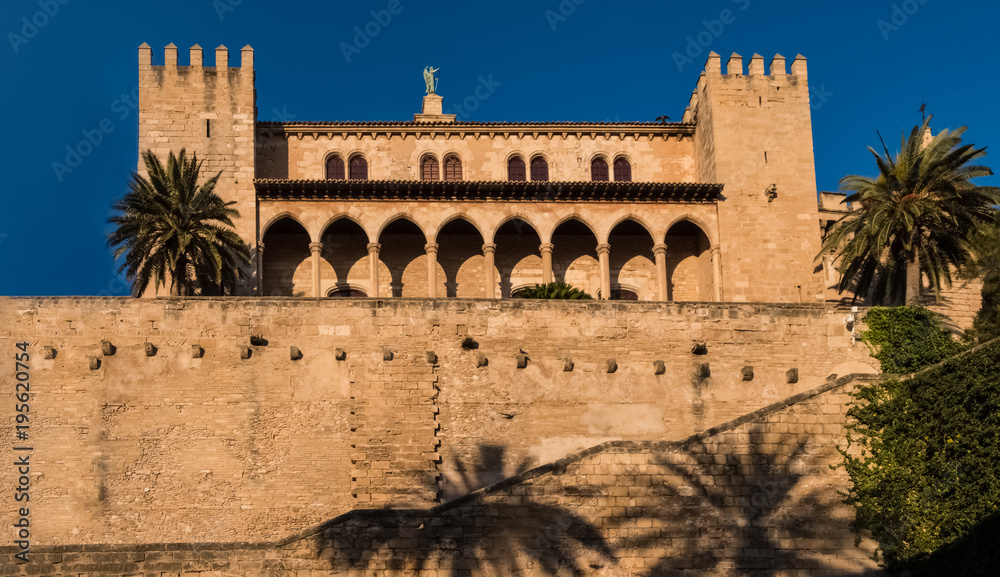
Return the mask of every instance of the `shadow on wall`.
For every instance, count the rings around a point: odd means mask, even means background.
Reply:
[[[832,571],[845,575],[851,574],[844,553],[864,559],[847,527],[849,519],[837,519],[833,509],[843,508],[840,496],[826,482],[802,484],[804,478],[829,476],[826,444],[811,446],[806,436],[766,433],[759,424],[723,441],[713,438],[680,444],[619,442],[583,453],[580,457],[524,473],[430,510],[366,511],[338,523],[333,521],[317,536],[314,546],[335,570],[439,571],[441,575],[598,575],[627,569],[648,576],[735,574],[770,575],[782,570]],[[495,457],[499,447],[483,447],[480,454]],[[470,487],[486,480],[468,479]]]

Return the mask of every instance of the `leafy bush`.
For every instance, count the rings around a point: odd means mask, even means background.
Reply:
[[[906,570],[912,575],[978,575],[985,555],[997,555],[984,547],[972,556],[955,552],[976,552],[975,543],[997,542],[1000,508],[1000,341],[995,341],[964,355],[957,356],[906,381],[895,380],[857,387],[854,402],[848,413],[848,447],[842,451],[843,463],[853,483],[846,500],[856,508],[855,528],[870,531],[878,543],[882,561],[893,575]],[[936,354],[940,348],[917,345]],[[948,571],[940,572],[941,563],[948,563]]]
[[[530,288],[519,291],[514,295],[516,298],[535,299],[561,299],[584,300],[592,300],[592,297],[586,293],[564,282],[553,282],[544,285],[540,284]]]
[[[924,307],[908,306],[891,308],[879,307],[872,308],[863,320],[869,329],[861,333],[861,338],[872,350],[872,356],[880,361],[882,371],[891,374],[909,374],[942,361],[962,351],[964,346],[953,339],[950,333],[942,329],[939,317]]]

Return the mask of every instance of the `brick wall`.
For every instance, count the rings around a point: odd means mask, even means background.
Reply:
[[[743,305],[441,300],[185,299],[0,299],[0,347],[12,351],[14,342],[28,340],[32,357],[33,516],[38,544],[242,541],[273,539],[365,505],[361,470],[392,471],[373,503],[432,506],[438,493],[449,496],[605,441],[682,438],[821,383],[831,373],[853,372],[871,362],[862,346],[851,348],[840,311],[819,305]],[[10,451],[14,435],[10,419],[0,435],[0,450]],[[708,342],[708,355],[691,355],[694,340]],[[12,487],[12,468],[0,469],[0,484]],[[753,365],[754,381],[743,381],[741,368]],[[12,523],[12,509],[0,509],[0,523]],[[249,346],[253,334],[264,335],[267,346]],[[787,383],[786,370],[798,368],[799,382]],[[695,376],[702,363],[710,364],[711,377]],[[117,348],[111,356],[102,354],[103,339]],[[527,367],[518,369],[515,356],[524,351]],[[55,359],[43,359],[44,346],[55,348]],[[655,360],[664,360],[665,374],[655,375]],[[13,372],[4,371],[2,386],[10,388]],[[475,349],[462,349],[464,337],[475,339]],[[300,361],[290,358],[293,345],[304,354]],[[154,356],[146,356],[145,342],[155,345]],[[438,479],[437,489],[426,488],[426,479]],[[394,450],[374,456],[382,445]],[[241,360],[243,346],[252,356]]]
[[[858,576],[879,574],[868,555],[874,546],[869,539],[857,546],[849,525],[853,513],[838,494],[848,483],[843,469],[830,469],[841,460],[834,446],[843,438],[844,415],[853,376],[803,393],[679,442],[608,442],[517,475],[468,496],[431,509],[354,511],[278,542],[191,545],[73,546],[39,548],[29,564],[7,566],[6,575],[140,576],[269,576],[368,575],[435,576],[461,574],[543,576],[566,572],[591,576],[724,575],[805,575]]]

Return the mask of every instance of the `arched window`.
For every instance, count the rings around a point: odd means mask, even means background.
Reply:
[[[457,155],[452,154],[447,156],[444,161],[444,180],[449,181],[458,181],[462,180],[462,165],[461,161]]]
[[[632,182],[632,168],[630,163],[625,157],[618,157],[614,163],[614,178],[616,182]]]
[[[531,181],[549,181],[549,170],[547,162],[544,157],[538,156],[531,160]]]
[[[360,154],[351,157],[349,162],[350,168],[350,180],[368,180],[368,164],[365,158]]]
[[[326,178],[332,180],[345,180],[345,165],[343,159],[338,155],[332,155],[327,159],[326,168]]]
[[[435,181],[439,180],[439,167],[437,159],[432,155],[426,155],[421,162],[421,166],[420,179],[423,181]]]
[[[514,156],[508,162],[508,180],[513,181],[522,182],[527,180],[526,173],[526,165],[524,160],[518,156]]]
[[[592,181],[599,182],[605,182],[609,181],[609,167],[607,161],[602,158],[595,158],[592,162]]]

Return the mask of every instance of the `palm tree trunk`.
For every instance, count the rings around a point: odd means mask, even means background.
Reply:
[[[907,261],[906,274],[906,282],[905,305],[918,305],[920,302],[921,288],[921,280],[919,256],[919,250],[915,244]]]

